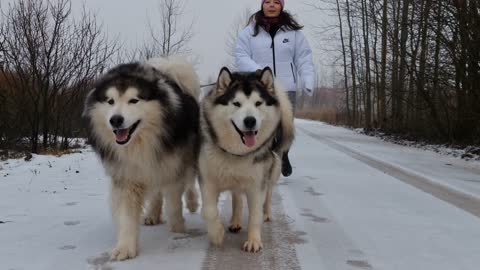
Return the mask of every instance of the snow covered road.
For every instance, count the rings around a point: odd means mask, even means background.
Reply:
[[[203,221],[198,213],[185,215],[189,232],[185,234],[171,234],[164,225],[141,228],[140,255],[133,260],[122,262],[110,262],[107,254],[116,242],[108,205],[108,180],[94,154],[88,148],[81,153],[60,157],[34,156],[33,161],[9,160],[0,164],[0,269],[14,270],[41,269],[304,269],[394,269],[477,270],[480,265],[480,165],[422,150],[395,145],[342,128],[308,121],[296,120],[297,139],[292,150],[293,176],[280,180],[273,199],[274,220],[263,227],[264,249],[260,254],[248,254],[239,250],[246,236],[245,230],[235,236],[227,232],[224,248],[211,247],[206,236]],[[230,209],[229,194],[221,197],[220,208],[224,223],[228,224]]]

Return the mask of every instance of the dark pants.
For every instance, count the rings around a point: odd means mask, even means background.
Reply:
[[[289,150],[288,150],[282,154],[282,175],[287,176],[291,175],[292,171],[292,168],[289,160],[288,155]],[[292,105],[292,109],[294,115],[295,114],[296,102],[296,92],[292,91],[288,91],[287,94],[290,101]]]

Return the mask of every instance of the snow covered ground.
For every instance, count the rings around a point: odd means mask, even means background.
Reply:
[[[185,211],[188,234],[171,234],[164,225],[141,228],[140,255],[135,259],[124,262],[110,262],[108,253],[115,243],[115,235],[110,217],[108,195],[109,181],[94,153],[88,148],[79,153],[61,157],[45,156],[34,156],[32,161],[10,160],[0,163],[0,269],[12,270],[45,269],[229,269],[393,269],[477,270],[480,266],[480,167],[479,161],[467,161],[423,150],[396,145],[346,129],[315,122],[297,120],[297,139],[292,150],[293,176],[280,180],[274,196],[274,221],[263,226],[264,250],[259,254],[248,254],[239,250],[246,235],[244,231],[238,235],[227,234],[223,249],[211,247],[206,236],[203,220],[198,213],[191,214]],[[219,206],[225,223],[229,220],[230,207],[228,195],[223,195]]]
[[[370,131],[372,132],[367,132],[362,128],[358,128],[354,131],[361,134],[366,134],[370,136],[374,136],[384,141],[405,146],[417,148],[437,153],[444,155],[461,158],[467,160],[473,160],[480,161],[480,147],[472,145],[470,146],[453,145],[445,144],[433,144],[425,141],[409,140],[400,136],[396,135],[388,135],[382,132]]]

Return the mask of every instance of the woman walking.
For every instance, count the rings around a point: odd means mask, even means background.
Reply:
[[[262,0],[261,4],[261,9],[250,17],[247,27],[243,29],[240,33],[237,41],[235,54],[237,67],[239,71],[252,72],[268,66],[272,69],[277,80],[279,80],[287,90],[289,99],[295,112],[296,94],[298,90],[303,89],[309,96],[313,95],[315,74],[311,49],[304,35],[301,30],[304,27],[298,23],[288,12],[284,10],[285,0]],[[282,155],[282,175],[287,176],[291,175],[292,170],[287,151]],[[298,74],[305,84],[300,86]]]

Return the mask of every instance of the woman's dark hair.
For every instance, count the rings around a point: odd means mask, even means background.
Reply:
[[[299,30],[303,28],[303,25],[301,25],[295,20],[291,14],[286,11],[282,10],[278,18],[278,24],[287,28],[285,29],[292,30]],[[267,19],[264,14],[263,10],[259,10],[259,11],[255,13],[249,18],[248,23],[247,25],[251,23],[255,23],[253,36],[257,36],[259,32],[259,27],[263,26],[263,22]]]

